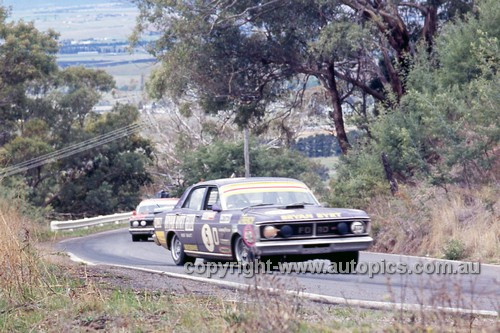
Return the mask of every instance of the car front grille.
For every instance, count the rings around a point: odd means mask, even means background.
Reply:
[[[146,221],[146,225],[145,226],[141,226],[139,223],[139,226],[135,227],[133,225],[134,220],[129,222],[130,226],[130,227],[137,228],[149,228],[153,226],[153,220],[135,220],[138,221],[140,223],[142,221]]]
[[[259,225],[261,240],[264,241],[280,239],[316,238],[337,237],[354,236],[367,235],[369,228],[369,221],[365,219],[354,219],[350,220],[320,221],[302,222],[285,222],[273,223],[271,222]],[[353,234],[350,229],[350,224],[355,221],[361,221],[365,223],[367,231],[365,233],[358,235]],[[281,230],[279,231],[276,237],[267,240],[264,236],[264,228],[267,226],[273,226]],[[285,233],[281,232],[283,231],[288,231]],[[287,229],[282,229],[286,226]]]

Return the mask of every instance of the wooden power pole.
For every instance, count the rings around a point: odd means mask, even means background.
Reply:
[[[247,178],[251,177],[250,170],[250,164],[249,145],[249,131],[247,127],[245,127],[244,130],[244,155],[245,173],[245,177]]]

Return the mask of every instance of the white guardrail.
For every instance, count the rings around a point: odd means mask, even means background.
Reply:
[[[87,228],[97,226],[103,226],[107,224],[118,224],[127,223],[132,215],[132,212],[128,212],[126,213],[120,213],[111,215],[101,216],[90,218],[86,218],[77,220],[65,221],[51,221],[50,226],[52,231],[60,231],[58,230],[72,231],[75,229]]]

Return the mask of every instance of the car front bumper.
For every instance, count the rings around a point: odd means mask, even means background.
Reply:
[[[129,230],[130,234],[135,235],[147,235],[152,236],[154,233],[154,227],[138,227],[136,228],[129,228]]]
[[[358,237],[332,238],[326,239],[285,240],[273,241],[263,241],[255,243],[254,247],[257,253],[261,256],[288,255],[297,255],[324,254],[338,252],[360,251],[368,249],[373,242],[373,238],[369,236],[360,236]]]

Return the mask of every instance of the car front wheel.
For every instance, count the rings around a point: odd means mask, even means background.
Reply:
[[[234,244],[234,250],[233,252],[235,261],[241,264],[245,265],[250,263],[253,262],[254,257],[252,252],[250,248],[246,245],[241,236],[239,236],[235,239]]]
[[[187,256],[184,251],[184,247],[181,241],[177,235],[173,235],[171,242],[170,247],[172,258],[175,264],[179,266],[181,266],[188,262],[194,262],[195,258]]]

